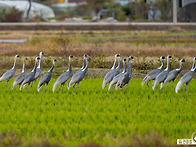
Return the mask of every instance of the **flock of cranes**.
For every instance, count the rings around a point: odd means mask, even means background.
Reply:
[[[22,71],[15,79],[12,85],[13,90],[15,86],[19,85],[20,91],[27,84],[32,86],[35,81],[40,77],[38,87],[38,93],[42,87],[42,91],[46,84],[46,92],[49,83],[51,79],[53,70],[55,65],[56,59],[53,60],[53,64],[51,68],[45,73],[41,77],[42,65],[42,56],[45,54],[41,51],[38,58],[36,56],[34,68],[29,74],[26,74],[25,63],[28,59],[26,58],[24,59]],[[126,84],[128,91],[128,87],[132,74],[132,64],[133,56],[129,56],[128,60],[123,58],[123,70],[120,74],[121,63],[120,54],[116,54],[113,66],[105,76],[102,85],[103,90],[108,83],[108,92],[116,83],[116,88],[114,89],[123,88]],[[182,58],[179,63],[181,68],[170,71],[170,66],[169,59],[173,57],[167,55],[167,67],[163,71],[164,64],[163,60],[166,58],[162,55],[160,58],[161,63],[160,67],[149,72],[144,78],[142,82],[142,87],[145,83],[149,86],[149,81],[154,80],[152,87],[153,90],[157,89],[158,85],[161,84],[160,89],[163,89],[163,87],[167,82],[169,86],[170,82],[175,80],[177,76],[182,70],[182,63],[186,61]],[[88,67],[88,60],[91,58],[87,55],[83,55],[83,65],[81,69],[74,73],[67,85],[68,91],[73,84],[75,89],[76,83],[79,89],[79,84],[84,77],[87,71]],[[54,92],[56,88],[60,85],[59,91],[60,89],[64,93],[64,88],[65,82],[70,78],[72,71],[71,62],[72,54],[69,57],[69,62],[67,71],[62,74],[54,83],[52,91]],[[193,65],[190,71],[183,76],[182,76],[175,89],[176,94],[183,84],[187,84],[186,85],[185,91],[188,92],[188,85],[193,77],[196,70],[195,62],[196,58],[195,56],[193,59]],[[16,61],[19,56],[20,55],[16,55],[15,58],[13,68],[8,71],[1,76],[0,81],[6,80],[5,87],[7,87],[7,84],[14,75],[16,70]],[[126,69],[126,60],[128,62],[128,66]],[[116,64],[118,59],[118,65]],[[37,65],[39,60],[39,65]],[[173,83],[172,86],[173,88]]]
[[[41,75],[42,67],[42,56],[45,54],[42,52],[40,52],[39,57],[36,57],[35,62],[35,64],[33,70],[28,74],[26,74],[25,66],[25,62],[29,59],[25,58],[24,60],[22,72],[15,78],[15,80],[12,85],[12,89],[14,89],[15,86],[19,85],[20,90],[27,84],[28,84],[28,88],[34,81],[36,81],[39,76]],[[87,71],[88,67],[88,60],[91,58],[87,55],[85,55],[83,56],[84,60],[82,68],[75,73],[73,75],[71,79],[68,84],[68,90],[74,83],[74,89],[77,82],[78,85],[78,89],[79,88],[79,84],[80,82],[84,77]],[[61,75],[55,82],[53,86],[53,91],[61,84],[62,87],[63,85],[62,92],[64,92],[64,85],[66,81],[70,78],[72,70],[71,65],[71,58],[73,58],[73,56],[71,54],[69,57],[69,61],[68,70]],[[54,58],[52,67],[45,73],[41,76],[38,85],[38,93],[42,87],[42,91],[44,87],[45,84],[46,86],[46,90],[47,92],[47,87],[51,79],[53,70],[55,65],[56,59],[55,60]],[[1,79],[0,77],[0,82],[4,80],[6,80],[5,88],[6,86],[7,88],[7,84],[12,77],[14,76],[16,69],[16,61],[18,57],[19,59],[19,55],[16,55],[15,57],[14,64],[13,68],[2,75]],[[39,59],[39,64],[37,68],[37,65]]]

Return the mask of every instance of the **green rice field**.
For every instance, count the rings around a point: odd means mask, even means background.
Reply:
[[[41,143],[42,141],[47,140],[52,144],[56,144],[66,146],[76,146],[82,143],[92,142],[106,146],[122,146],[126,144],[136,144],[138,137],[141,142],[147,141],[151,143],[150,146],[155,146],[155,142],[160,138],[162,144],[171,145],[176,145],[177,138],[191,138],[192,133],[195,132],[196,113],[196,81],[194,78],[189,85],[189,94],[185,93],[185,84],[176,95],[170,84],[168,90],[166,85],[162,92],[159,88],[156,92],[146,85],[142,88],[141,83],[142,79],[137,79],[131,79],[128,90],[126,86],[121,90],[115,91],[111,89],[108,93],[106,87],[103,91],[101,87],[103,79],[84,79],[80,84],[80,88],[67,90],[66,85],[64,95],[57,88],[54,94],[52,91],[52,86],[55,80],[53,78],[49,84],[48,91],[37,92],[37,88],[38,80],[36,83],[36,88],[24,89],[20,92],[18,86],[12,91],[11,86],[14,80],[12,79],[8,84],[7,90],[4,85],[6,81],[0,82],[0,132],[1,146],[23,146],[31,144]],[[179,79],[174,83],[176,84]]]

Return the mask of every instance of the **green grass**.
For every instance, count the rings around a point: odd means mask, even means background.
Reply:
[[[161,136],[166,144],[176,144],[176,139],[181,138],[190,138],[195,129],[196,114],[195,116],[196,108],[195,106],[196,102],[195,96],[196,86],[196,80],[192,80],[189,85],[189,94],[184,93],[184,85],[176,95],[170,84],[168,89],[165,88],[162,93],[159,89],[156,93],[146,86],[141,87],[141,83],[142,79],[131,79],[128,92],[125,89],[116,91],[110,90],[108,93],[106,89],[101,90],[102,79],[84,79],[81,83],[79,89],[74,89],[72,88],[68,91],[65,85],[65,93],[63,94],[56,89],[55,93],[52,93],[52,86],[55,80],[53,79],[49,84],[48,92],[43,91],[38,93],[36,89],[30,88],[29,90],[23,89],[21,93],[16,86],[13,91],[11,87],[13,80],[10,81],[7,89],[4,87],[5,81],[0,83],[0,132],[5,135],[2,142],[9,144],[9,134],[12,133],[16,134],[16,138],[23,144],[33,143],[35,141],[48,140],[52,143],[57,143],[62,145],[73,146],[77,145],[83,142],[94,142],[105,145],[117,146],[123,143],[127,143],[132,142],[132,136],[136,134],[140,136],[141,138],[147,134],[157,133]]]

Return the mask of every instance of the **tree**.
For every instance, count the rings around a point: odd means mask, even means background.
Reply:
[[[97,16],[98,14],[99,13],[101,9],[105,7],[105,8],[109,6],[109,4],[112,5],[114,4],[114,0],[106,0],[108,1],[104,0],[86,0],[90,8],[91,7],[94,11]]]

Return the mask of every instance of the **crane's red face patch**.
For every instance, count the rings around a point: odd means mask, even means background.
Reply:
[[[28,60],[28,58],[25,58],[25,60]]]
[[[42,54],[43,55],[44,55],[43,51]]]
[[[162,56],[162,59],[165,59],[165,56]]]
[[[41,57],[37,57],[37,60],[41,59],[39,58]]]
[[[20,57],[18,54],[17,57]]]
[[[54,63],[55,62],[58,60],[54,59]]]
[[[182,58],[182,62],[185,62],[184,58],[183,60]]]
[[[117,54],[117,57],[120,57],[120,54]]]
[[[169,58],[172,58],[172,56],[169,56]]]
[[[126,59],[123,60],[126,61]]]
[[[71,58],[73,58],[73,55],[70,55]]]

